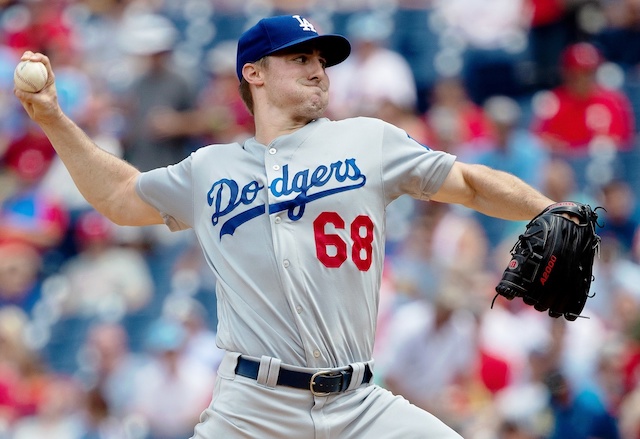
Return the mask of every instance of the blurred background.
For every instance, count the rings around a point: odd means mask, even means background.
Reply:
[[[398,198],[388,210],[386,260],[375,354],[377,382],[442,418],[468,439],[640,439],[640,184],[640,0],[248,0],[28,0],[0,2],[0,439],[181,439],[189,437],[201,411],[208,405],[221,352],[215,345],[216,315],[214,282],[191,232],[170,233],[163,227],[131,228],[114,226],[86,204],[41,131],[29,121],[13,94],[13,70],[24,50],[42,51],[52,59],[62,108],[103,148],[145,170],[177,162],[202,145],[240,141],[252,136],[252,121],[238,95],[234,66],[236,42],[241,32],[268,14],[301,13],[322,33],[343,33],[353,42],[349,60],[328,70],[333,89],[328,117],[375,116],[395,124],[427,146],[456,154],[460,159],[510,171],[556,200],[576,200],[600,207],[602,245],[584,318],[568,323],[499,297],[491,304],[511,247],[525,224],[492,219],[463,208]]]

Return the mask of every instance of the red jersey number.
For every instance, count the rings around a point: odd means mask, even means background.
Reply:
[[[349,255],[349,244],[336,233],[331,233],[331,230],[343,230],[346,226],[345,222],[337,212],[323,212],[314,220],[313,225],[315,238],[316,254],[321,263],[329,268],[338,268],[346,261]],[[370,218],[364,215],[360,215],[354,219],[350,225],[351,251],[351,258],[358,269],[366,272],[371,267],[373,250],[374,226]]]

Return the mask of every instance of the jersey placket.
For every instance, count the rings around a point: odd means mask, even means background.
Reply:
[[[310,334],[304,316],[311,310],[303,294],[304,286],[301,280],[302,274],[298,265],[299,259],[297,255],[298,248],[304,238],[295,233],[296,228],[301,227],[288,217],[287,209],[279,212],[270,213],[272,237],[274,245],[274,253],[281,275],[282,282],[281,286],[289,304],[290,309],[294,317],[307,362],[309,366],[322,362],[322,353],[317,343],[317,334]],[[283,167],[291,155],[283,139],[272,142],[267,148],[265,154],[265,170],[267,177],[267,183],[270,187],[275,179],[283,177]],[[283,198],[277,198],[270,189],[268,193],[269,206],[274,205],[283,201]]]

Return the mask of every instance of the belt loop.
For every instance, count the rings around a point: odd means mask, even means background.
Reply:
[[[270,362],[269,367],[266,385],[272,388],[276,387],[276,386],[280,371],[281,360],[278,358],[272,358]]]
[[[258,375],[256,379],[258,384],[271,388],[275,388],[277,381],[280,369],[281,360],[277,358],[274,358],[266,356],[262,356],[260,360],[260,364],[258,372]]]
[[[359,362],[357,363],[353,363],[349,365],[352,369],[352,374],[351,379],[349,385],[346,390],[353,390],[357,388],[361,385],[364,378],[366,363]]]
[[[224,356],[219,366],[217,371],[218,375],[224,378],[231,379],[235,378],[235,370],[241,353],[227,351]]]

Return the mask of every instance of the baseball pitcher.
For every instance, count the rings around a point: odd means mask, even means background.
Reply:
[[[452,155],[423,146],[396,127],[377,119],[359,118],[336,121],[323,117],[328,102],[330,84],[327,69],[349,57],[350,43],[341,35],[319,35],[311,22],[297,14],[263,19],[240,36],[237,53],[237,73],[242,96],[255,119],[255,136],[243,143],[203,146],[180,163],[143,173],[97,147],[58,106],[54,72],[47,56],[26,51],[21,60],[42,61],[48,70],[48,81],[41,93],[14,91],[31,118],[44,130],[84,196],[95,208],[117,224],[138,226],[164,223],[172,230],[194,229],[210,269],[216,274],[219,324],[218,345],[226,350],[211,403],[204,411],[192,437],[197,439],[274,438],[356,439],[365,438],[460,438],[459,434],[428,413],[371,382],[375,370],[372,353],[385,244],[385,206],[404,193],[425,201],[457,203],[495,217],[513,220],[531,219],[554,202],[513,176],[481,166],[461,163]]]

